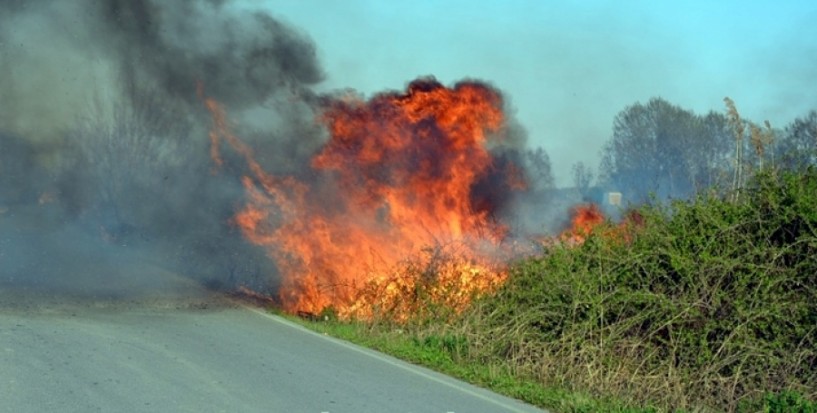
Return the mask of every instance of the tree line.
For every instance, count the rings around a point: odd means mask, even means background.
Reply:
[[[765,168],[780,170],[794,170],[817,164],[817,111],[812,111],[781,129],[774,128],[766,121],[761,124],[742,118],[731,99],[725,97],[726,113],[711,111],[703,116],[672,104],[661,98],[652,98],[646,104],[636,103],[619,112],[614,119],[612,135],[601,150],[602,159],[598,169],[598,187],[621,192],[629,203],[637,204],[651,199],[688,198],[704,191],[738,191],[749,176]],[[588,170],[583,163],[574,167],[574,184],[578,187],[587,187]]]

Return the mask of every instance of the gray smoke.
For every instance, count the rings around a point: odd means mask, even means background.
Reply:
[[[308,37],[264,13],[238,9],[231,1],[89,0],[66,2],[55,0],[0,1],[0,287],[120,296],[129,292],[167,289],[168,274],[183,274],[215,287],[231,287],[240,284],[274,289],[276,270],[260,250],[246,243],[229,221],[243,200],[239,177],[245,173],[243,163],[226,155],[226,165],[214,173],[209,157],[209,113],[204,109],[202,97],[211,97],[223,104],[242,129],[237,131],[259,148],[259,160],[273,171],[292,171],[319,145],[323,135],[314,122],[312,86],[321,81],[323,73],[317,61],[315,46]]]
[[[117,297],[174,290],[171,279],[195,280],[214,288],[232,288],[242,284],[270,293],[277,287],[276,269],[263,250],[247,243],[230,221],[245,200],[240,178],[249,174],[245,161],[233,151],[222,148],[223,166],[215,170],[210,158],[208,133],[212,120],[202,100],[210,97],[224,105],[235,128],[234,132],[255,149],[257,161],[269,172],[309,178],[309,160],[325,139],[325,132],[315,121],[316,111],[335,95],[316,96],[311,89],[324,78],[311,39],[266,13],[242,9],[231,1],[223,0],[8,0],[0,1],[0,287],[96,296]],[[506,140],[491,149],[497,158],[497,177],[515,163],[546,184],[527,199],[518,199],[511,209],[518,213],[522,205],[539,205],[552,181],[548,157],[528,157],[525,132],[511,118]],[[511,189],[497,186],[492,174],[474,191],[480,205],[505,205]],[[512,210],[497,209],[498,218],[508,220]],[[515,229],[531,225],[515,221]]]
[[[140,1],[114,0],[100,2],[102,21],[114,38],[111,45],[121,54],[131,81],[146,78],[155,82],[159,89],[192,105],[201,104],[195,90],[197,82],[203,83],[207,94],[235,110],[262,104],[272,95],[283,90],[299,94],[309,91],[304,87],[319,82],[323,76],[317,61],[315,46],[304,36],[266,14],[258,12],[239,12],[231,10],[228,2],[199,0],[164,2],[144,0]]]

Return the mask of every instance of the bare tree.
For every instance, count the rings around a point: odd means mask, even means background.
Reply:
[[[524,153],[524,160],[529,179],[532,190],[538,192],[548,191],[554,187],[554,179],[552,173],[552,168],[549,156],[543,148],[539,147],[533,149],[526,149]]]
[[[195,174],[204,173],[196,170],[195,149],[190,136],[190,123],[182,111],[175,110],[162,100],[160,94],[147,90],[134,93],[129,100],[108,104],[98,101],[92,104],[86,116],[80,119],[78,127],[68,135],[69,144],[75,149],[71,171],[63,182],[63,193],[85,217],[99,224],[102,230],[115,238],[125,236],[138,229],[145,229],[162,221],[173,221],[157,219],[171,215],[181,207],[175,203],[189,193],[191,181],[196,181]]]
[[[584,200],[588,200],[590,195],[590,191],[594,178],[594,174],[590,168],[581,161],[574,164],[572,168],[573,182],[575,187]]]

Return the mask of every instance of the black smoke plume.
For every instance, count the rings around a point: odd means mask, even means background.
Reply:
[[[276,288],[276,268],[260,249],[246,243],[230,220],[244,200],[240,177],[249,173],[239,154],[224,150],[224,163],[216,169],[211,161],[208,134],[212,120],[203,99],[212,98],[227,108],[235,132],[256,151],[256,159],[269,173],[296,175],[309,181],[309,159],[325,140],[325,131],[314,120],[324,101],[338,96],[316,96],[311,89],[324,78],[314,44],[307,36],[265,12],[245,9],[229,0],[77,0],[5,0],[0,5],[0,287],[96,296],[124,296],[173,290],[170,280],[185,279],[175,287],[185,290],[189,278],[214,288],[233,288],[241,284],[270,293]],[[521,164],[520,180],[530,176],[525,164],[525,133],[511,118],[505,142],[491,149],[498,157],[497,171],[506,171],[510,164]],[[496,205],[512,192],[487,180],[473,191],[478,205]]]
[[[37,0],[0,2],[0,239],[0,287],[95,296],[125,296],[166,291],[177,273],[214,287],[233,287],[240,284],[273,289],[275,269],[259,250],[245,243],[229,221],[243,197],[238,178],[245,173],[241,163],[227,159],[224,167],[214,173],[209,158],[207,132],[210,121],[201,99],[205,96],[219,100],[246,128],[240,132],[266,149],[262,162],[272,170],[284,170],[308,155],[321,138],[320,130],[314,126],[310,87],[323,79],[314,44],[308,37],[264,12],[243,10],[230,1],[89,0],[72,2]]]
[[[267,14],[259,12],[235,12],[230,9],[230,3],[222,1],[177,1],[173,2],[115,0],[100,2],[104,27],[115,36],[111,45],[120,52],[129,82],[146,78],[174,98],[195,106],[201,105],[196,92],[197,81],[205,86],[208,95],[234,110],[262,104],[273,95],[282,91],[299,94],[307,92],[306,86],[319,82],[323,76],[317,61],[315,45],[308,39]]]

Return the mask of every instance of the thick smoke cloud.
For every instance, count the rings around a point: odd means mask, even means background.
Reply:
[[[172,2],[115,0],[101,3],[103,25],[116,36],[112,46],[121,53],[131,80],[147,77],[156,82],[159,89],[192,105],[201,105],[195,89],[198,81],[205,86],[207,94],[235,110],[263,103],[272,95],[283,90],[294,93],[305,93],[305,86],[319,82],[323,76],[317,61],[315,46],[305,37],[266,14],[258,12],[233,12],[224,1],[176,1]]]
[[[206,94],[226,105],[233,111],[251,108],[285,98],[291,101],[309,97],[309,87],[323,79],[323,72],[317,60],[315,46],[307,36],[263,13],[236,9],[227,1],[191,0],[168,2],[157,1],[95,0],[64,2],[53,0],[7,1],[0,5],[0,90],[2,94],[0,121],[5,129],[10,129],[29,140],[35,139],[53,141],[80,116],[90,100],[99,99],[106,103],[125,97],[134,89],[152,88],[167,94],[169,99],[165,104],[187,105],[189,110],[199,110],[202,106],[196,89],[200,85]]]
[[[242,163],[227,158],[225,166],[214,173],[209,157],[207,133],[211,120],[202,103],[204,95],[222,102],[243,127],[241,134],[262,147],[264,167],[281,171],[301,162],[320,141],[321,133],[313,121],[311,86],[323,79],[314,44],[308,37],[268,15],[238,10],[228,1],[112,1],[92,0],[70,2],[39,0],[0,2],[0,235],[0,286],[91,295],[114,295],[166,291],[172,274],[185,274],[216,288],[245,284],[274,288],[275,268],[260,250],[244,242],[229,221],[243,198],[239,178],[244,172]]]
[[[267,14],[238,8],[231,1],[207,0],[163,1],[159,0],[14,0],[0,3],[0,268],[0,289],[4,286],[94,296],[168,291],[173,274],[183,274],[212,287],[232,288],[243,283],[260,290],[275,290],[277,270],[265,252],[246,242],[231,221],[245,196],[239,179],[249,171],[238,153],[223,151],[224,164],[216,169],[210,158],[208,133],[212,120],[202,101],[211,97],[225,106],[234,125],[234,131],[256,151],[256,159],[269,173],[293,175],[310,182],[309,159],[325,140],[325,131],[314,121],[318,110],[338,95],[315,96],[311,88],[324,78],[313,42],[304,34]],[[507,170],[509,163],[524,165],[526,133],[510,118],[503,142],[491,148],[497,159],[496,173]],[[491,175],[472,192],[478,204],[504,205],[511,189],[495,186]]]

